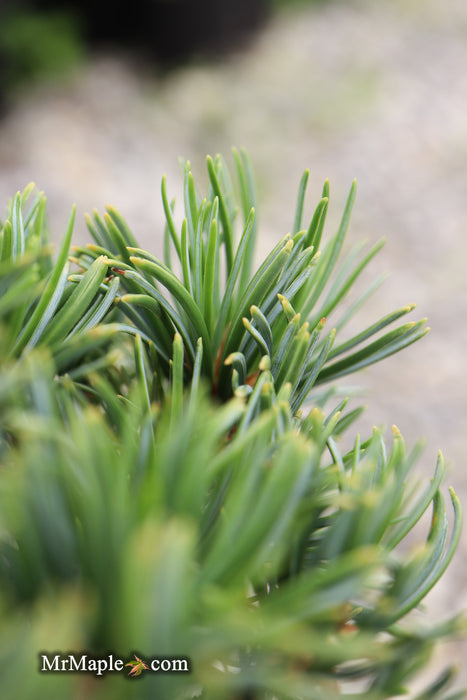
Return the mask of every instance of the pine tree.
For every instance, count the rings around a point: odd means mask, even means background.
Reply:
[[[328,182],[308,226],[302,224],[308,171],[302,176],[292,230],[253,271],[257,223],[253,171],[246,151],[233,151],[235,183],[222,157],[208,158],[209,191],[201,198],[188,162],[184,170],[184,219],[180,226],[164,180],[161,194],[165,212],[164,262],[141,248],[115,207],[87,219],[94,243],[70,249],[74,220],[73,212],[56,259],[48,242],[44,195],[30,186],[11,201],[0,235],[0,674],[1,698],[202,698],[208,700],[303,700],[345,697],[373,700],[399,696],[426,670],[435,643],[462,630],[459,616],[441,624],[429,623],[419,605],[448,567],[459,539],[461,518],[458,498],[449,490],[454,514],[450,535],[442,485],[444,462],[440,452],[432,481],[424,485],[412,473],[419,450],[407,451],[397,427],[388,446],[381,430],[349,441],[349,429],[362,410],[341,397],[335,382],[410,345],[427,333],[426,321],[396,323],[415,308],[407,305],[345,339],[343,328],[369,295],[366,291],[341,313],[342,301],[382,244],[362,254],[360,246],[339,263],[356,191],[353,183],[339,229],[328,241],[323,234],[329,199]],[[126,660],[120,673],[38,673],[58,653]],[[453,699],[464,694],[444,695],[454,671],[450,667],[415,697]],[[190,673],[151,672],[151,659],[187,659]],[[430,507],[433,513],[426,538],[416,549],[403,546]]]

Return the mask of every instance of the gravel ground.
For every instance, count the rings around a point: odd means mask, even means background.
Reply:
[[[161,250],[162,212],[159,194],[160,177],[166,172],[171,191],[180,193],[179,155],[189,158],[203,182],[205,153],[228,153],[231,145],[246,145],[255,165],[260,192],[261,249],[266,249],[291,227],[297,183],[305,166],[311,169],[309,212],[318,198],[324,177],[331,181],[330,233],[335,228],[352,179],[357,176],[360,188],[350,233],[351,241],[387,239],[387,245],[371,267],[371,279],[387,269],[390,278],[372,299],[356,324],[361,328],[382,313],[417,300],[416,320],[427,315],[433,331],[415,347],[360,375],[358,382],[367,392],[368,414],[358,426],[365,433],[374,425],[398,425],[410,445],[421,436],[427,444],[420,467],[431,475],[440,446],[450,466],[449,478],[466,506],[467,482],[465,463],[467,408],[465,348],[467,344],[465,263],[467,220],[467,5],[464,0],[451,0],[448,12],[442,0],[411,0],[326,3],[288,11],[274,17],[248,50],[212,65],[193,64],[165,77],[122,56],[95,56],[66,84],[38,88],[19,98],[0,126],[0,197],[2,201],[33,179],[48,195],[51,226],[57,239],[64,229],[72,201],[77,202],[79,214],[112,202],[122,211],[142,243],[157,252]],[[435,617],[467,606],[467,537],[444,580],[430,599],[430,609]],[[466,645],[448,651],[461,664]],[[79,223],[78,236],[86,237],[84,225]],[[467,669],[461,668],[462,680],[467,683]]]

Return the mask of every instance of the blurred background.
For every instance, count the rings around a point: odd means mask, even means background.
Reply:
[[[310,167],[308,214],[318,200],[325,177],[331,180],[331,202],[327,230],[330,235],[336,228],[353,177],[358,178],[359,192],[349,235],[350,243],[387,237],[386,247],[371,266],[366,283],[387,270],[390,275],[354,323],[359,329],[399,306],[417,301],[415,320],[428,315],[432,332],[418,344],[358,376],[368,410],[358,425],[363,434],[376,425],[398,425],[410,446],[420,437],[427,443],[419,468],[431,476],[440,447],[449,465],[449,480],[455,487],[467,512],[467,361],[466,286],[467,214],[467,3],[463,0],[345,0],[133,0],[131,6],[100,3],[2,0],[0,28],[0,199],[2,203],[32,180],[48,195],[50,227],[56,241],[63,233],[72,202],[78,205],[77,239],[88,240],[82,214],[111,202],[122,212],[142,245],[159,254],[164,220],[159,195],[161,175],[167,173],[169,192],[181,194],[180,156],[190,160],[198,180],[205,184],[204,155],[222,152],[228,160],[231,146],[246,146],[255,166],[259,194],[260,248],[263,252],[291,228],[299,176]],[[433,618],[467,607],[467,537],[442,583],[428,600]],[[462,664],[464,654],[461,647],[444,651]],[[467,683],[467,669],[462,668],[462,680]]]

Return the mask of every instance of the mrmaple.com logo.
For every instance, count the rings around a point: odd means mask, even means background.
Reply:
[[[125,660],[110,654],[104,657],[94,657],[81,653],[55,654],[39,653],[39,672],[70,673],[74,672],[85,673],[90,673],[100,677],[109,672],[122,672],[129,667],[128,676],[133,677],[139,676],[145,671],[156,673],[187,673],[191,672],[190,661],[187,657],[166,658],[158,657],[144,660],[135,654],[133,659]]]

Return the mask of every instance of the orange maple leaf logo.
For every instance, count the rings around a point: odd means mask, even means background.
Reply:
[[[143,670],[148,670],[148,665],[138,657],[137,657],[135,653],[135,660],[124,665],[133,667],[129,672],[129,676],[135,677],[140,675]]]

